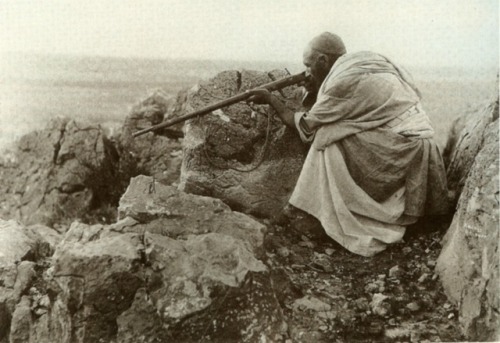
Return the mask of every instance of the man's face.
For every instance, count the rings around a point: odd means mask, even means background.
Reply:
[[[307,73],[309,73],[312,77],[313,81],[311,85],[311,89],[306,89],[309,91],[317,91],[328,74],[331,66],[328,62],[328,58],[325,54],[321,54],[309,47],[307,47],[304,52],[303,57],[303,64],[305,65]]]

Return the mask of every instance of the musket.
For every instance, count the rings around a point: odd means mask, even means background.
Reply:
[[[137,137],[146,133],[168,127],[195,117],[202,116],[216,110],[245,100],[252,96],[252,90],[244,92],[215,103],[193,112],[171,119],[145,129],[140,130],[133,133],[133,137]],[[259,86],[253,89],[260,89],[264,88],[271,92],[279,90],[286,87],[308,81],[309,77],[305,71],[298,74],[288,76],[284,78]]]

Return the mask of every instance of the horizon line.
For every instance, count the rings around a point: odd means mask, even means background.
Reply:
[[[297,66],[302,66],[302,62],[297,62],[281,60],[263,60],[257,59],[253,60],[222,58],[190,57],[156,56],[126,55],[97,54],[69,52],[48,52],[38,51],[16,50],[12,50],[8,51],[0,51],[0,55],[25,55],[51,57],[87,58],[97,58],[108,59],[129,60],[162,61],[162,60],[199,62],[218,62],[241,63],[249,64],[254,63],[290,64]],[[489,69],[496,69],[498,73],[500,65],[486,65],[482,64],[468,65],[425,64],[398,62],[406,67],[415,68],[435,68],[458,69],[470,69],[474,70],[480,69],[484,70]]]

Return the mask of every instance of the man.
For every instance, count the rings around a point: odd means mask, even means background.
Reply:
[[[432,138],[434,133],[429,120],[421,106],[419,93],[408,73],[385,57],[371,52],[360,52],[347,54],[343,41],[336,35],[326,32],[312,39],[304,52],[303,61],[312,77],[310,88],[317,90],[317,100],[308,112],[293,113],[277,98],[266,90],[254,90],[250,101],[270,104],[285,124],[297,129],[302,141],[312,143],[294,191],[289,203],[317,218],[328,235],[350,251],[365,256],[371,256],[385,249],[387,245],[402,240],[406,226],[415,223],[422,215],[443,214],[447,208],[445,169],[438,149]]]

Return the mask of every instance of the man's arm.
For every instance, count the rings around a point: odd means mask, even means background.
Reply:
[[[292,128],[296,129],[294,117],[294,112],[287,108],[282,101],[265,89],[256,89],[251,91],[252,95],[248,100],[248,102],[252,102],[258,104],[267,104],[273,107],[284,124]]]

